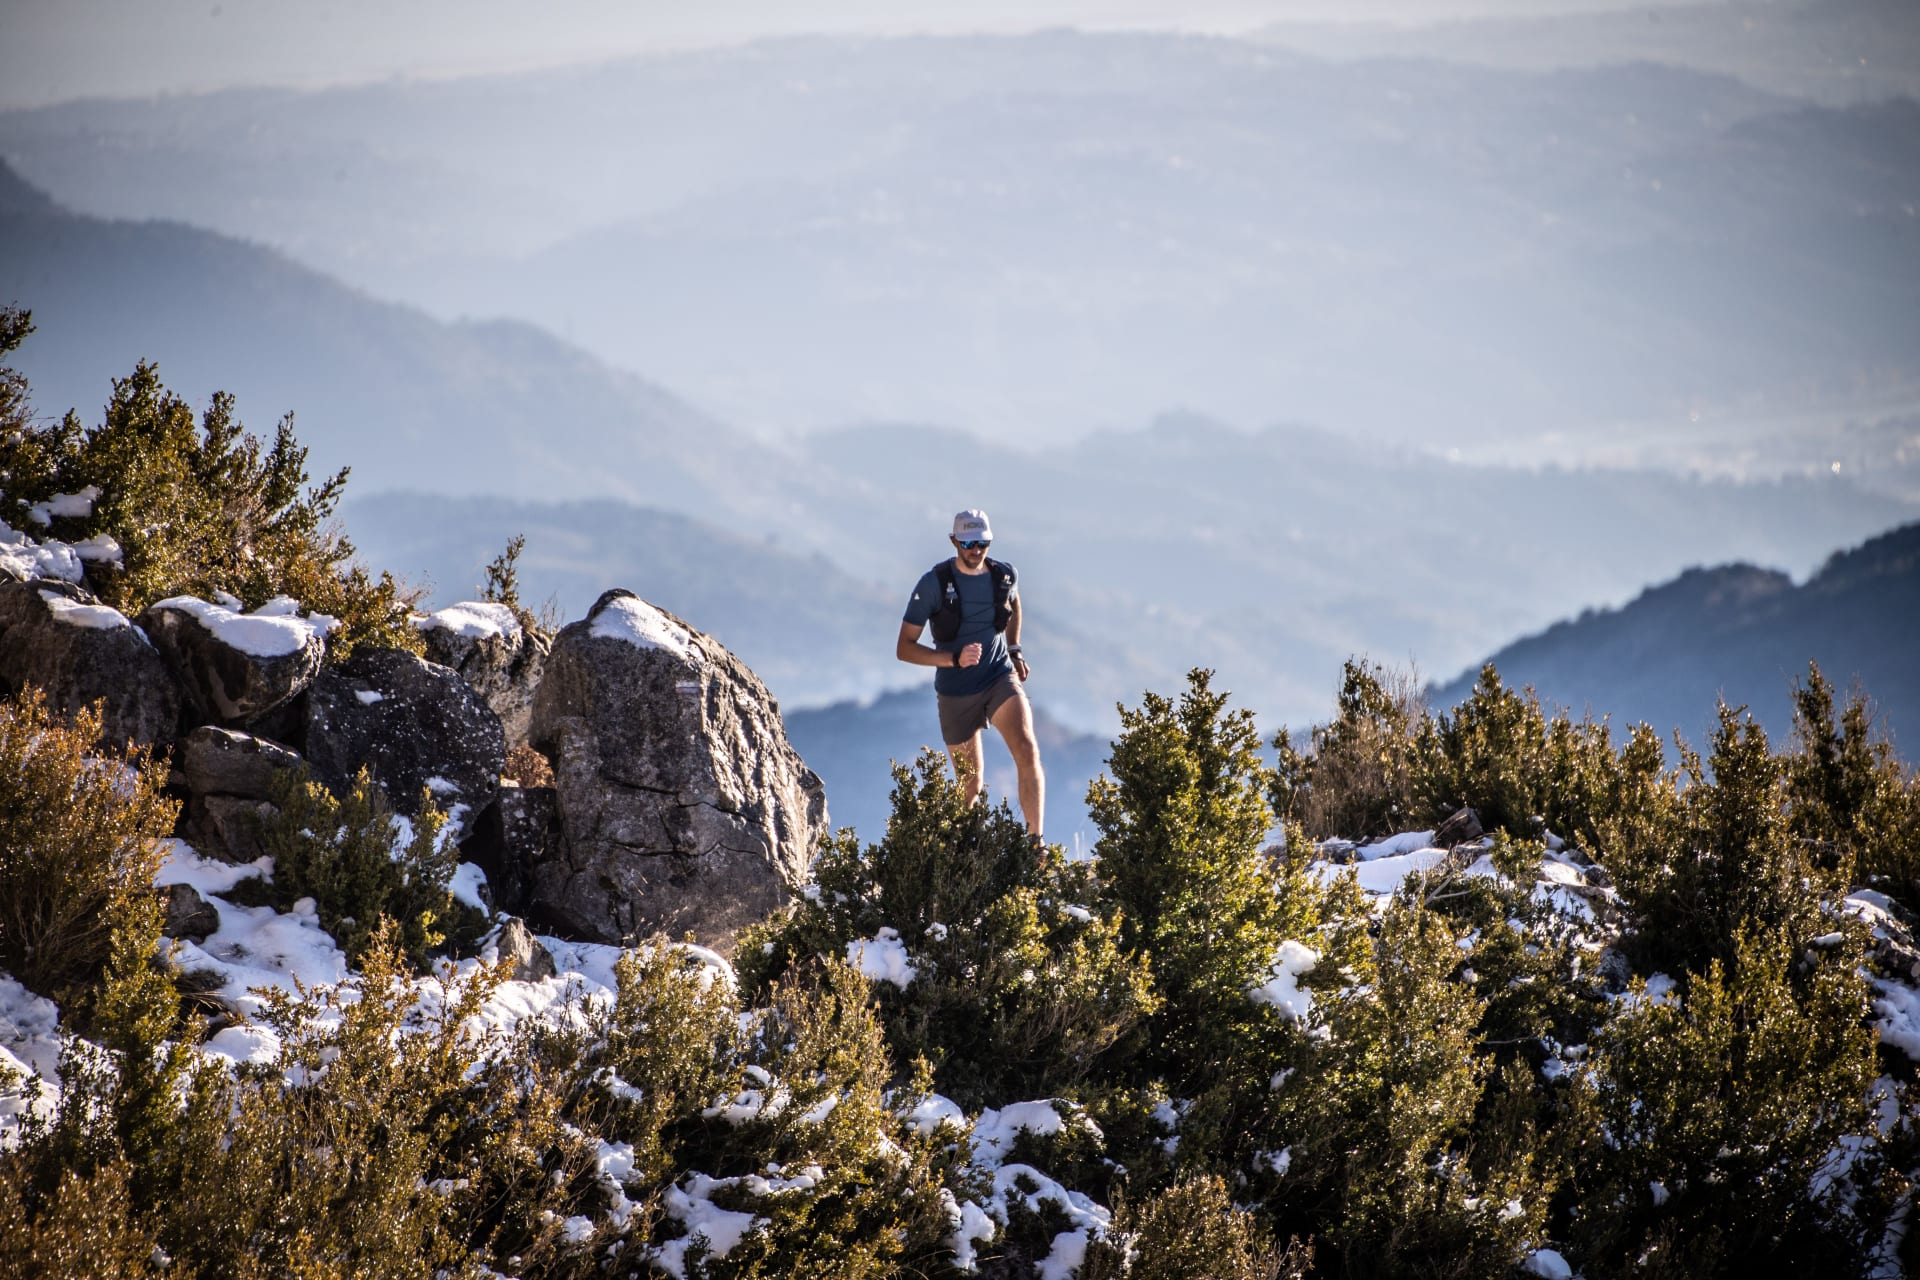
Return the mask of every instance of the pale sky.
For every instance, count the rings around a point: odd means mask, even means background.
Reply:
[[[126,97],[260,85],[309,87],[408,76],[431,76],[534,68],[782,35],[1016,32],[1051,27],[1182,30],[1232,34],[1280,21],[1333,21],[1420,24],[1466,17],[1540,15],[1586,10],[1669,8],[1702,0],[966,0],[676,0],[297,0],[0,0],[0,107],[34,106],[80,97]]]

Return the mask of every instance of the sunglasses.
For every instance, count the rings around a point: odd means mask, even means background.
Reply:
[[[990,546],[990,540],[956,540],[958,547],[964,550],[984,550]]]

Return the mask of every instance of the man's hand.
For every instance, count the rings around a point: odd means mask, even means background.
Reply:
[[[1024,683],[1029,679],[1030,669],[1028,664],[1021,654],[1013,654],[1012,659],[1016,673],[1020,681]]]
[[[957,665],[963,668],[975,666],[981,661],[982,651],[982,645],[977,642],[965,646],[959,653]]]

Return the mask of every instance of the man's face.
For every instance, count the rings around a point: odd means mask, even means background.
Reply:
[[[984,540],[964,540],[949,538],[955,548],[957,557],[963,566],[969,570],[977,569],[982,565],[987,555],[989,543]]]

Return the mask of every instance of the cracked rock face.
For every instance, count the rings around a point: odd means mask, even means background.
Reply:
[[[824,787],[789,744],[774,700],[754,674],[718,642],[624,590],[605,593],[585,618],[564,628],[555,639],[533,707],[532,742],[553,759],[561,835],[560,855],[534,868],[530,910],[584,938],[617,944],[660,931],[675,938],[691,930],[702,944],[730,952],[733,932],[779,906],[807,878],[814,842],[827,824]]]

